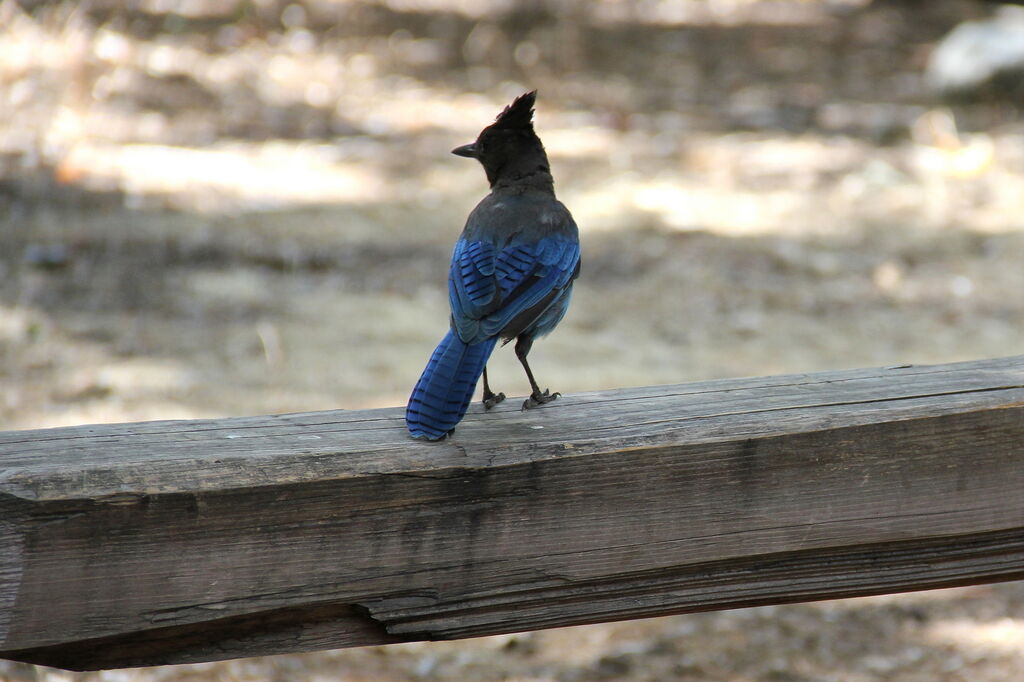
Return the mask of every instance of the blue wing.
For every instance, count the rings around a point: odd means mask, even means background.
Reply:
[[[552,307],[567,299],[572,281],[578,273],[580,254],[579,243],[575,235],[560,233],[525,242],[512,242],[499,249],[490,240],[461,238],[456,244],[452,259],[449,280],[449,292],[453,327],[464,342],[471,344],[498,337],[508,340],[528,331]]]

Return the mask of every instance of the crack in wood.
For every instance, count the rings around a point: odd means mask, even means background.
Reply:
[[[752,606],[955,586],[979,581],[994,582],[1024,578],[1024,527],[982,535],[835,548],[823,555],[819,552],[789,552],[619,575],[607,580],[575,581],[566,587],[510,587],[500,594],[476,597],[471,595],[411,608],[398,601],[379,600],[370,606],[373,616],[393,634],[428,639],[449,639],[559,626],[579,621],[574,612],[581,603],[594,622]],[[929,578],[922,583],[919,575],[923,566],[928,566]],[[653,603],[639,602],[653,596]]]
[[[268,655],[290,651],[298,644],[308,650],[336,648],[355,644],[384,644],[408,641],[407,637],[392,634],[363,608],[355,604],[310,604],[208,620],[203,622],[153,628],[119,635],[80,640],[72,643],[0,652],[3,658],[79,671],[221,660],[246,655]]]

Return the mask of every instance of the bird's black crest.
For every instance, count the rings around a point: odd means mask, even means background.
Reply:
[[[495,121],[494,127],[509,128],[532,128],[532,119],[537,90],[526,93],[518,97],[499,114]]]

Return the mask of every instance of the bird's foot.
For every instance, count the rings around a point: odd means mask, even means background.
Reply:
[[[489,392],[484,394],[483,399],[483,403],[485,410],[489,410],[506,399],[504,392],[497,393]]]
[[[550,402],[561,396],[560,392],[550,393],[548,389],[544,389],[543,393],[537,392],[530,395],[524,402],[522,408],[524,410],[530,409]]]

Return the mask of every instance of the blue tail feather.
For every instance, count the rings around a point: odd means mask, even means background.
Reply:
[[[412,436],[432,440],[440,439],[452,430],[465,414],[471,401],[478,380],[495,345],[497,339],[490,339],[478,344],[469,345],[462,341],[454,331],[450,330],[433,353],[411,394],[406,412],[407,428]]]

